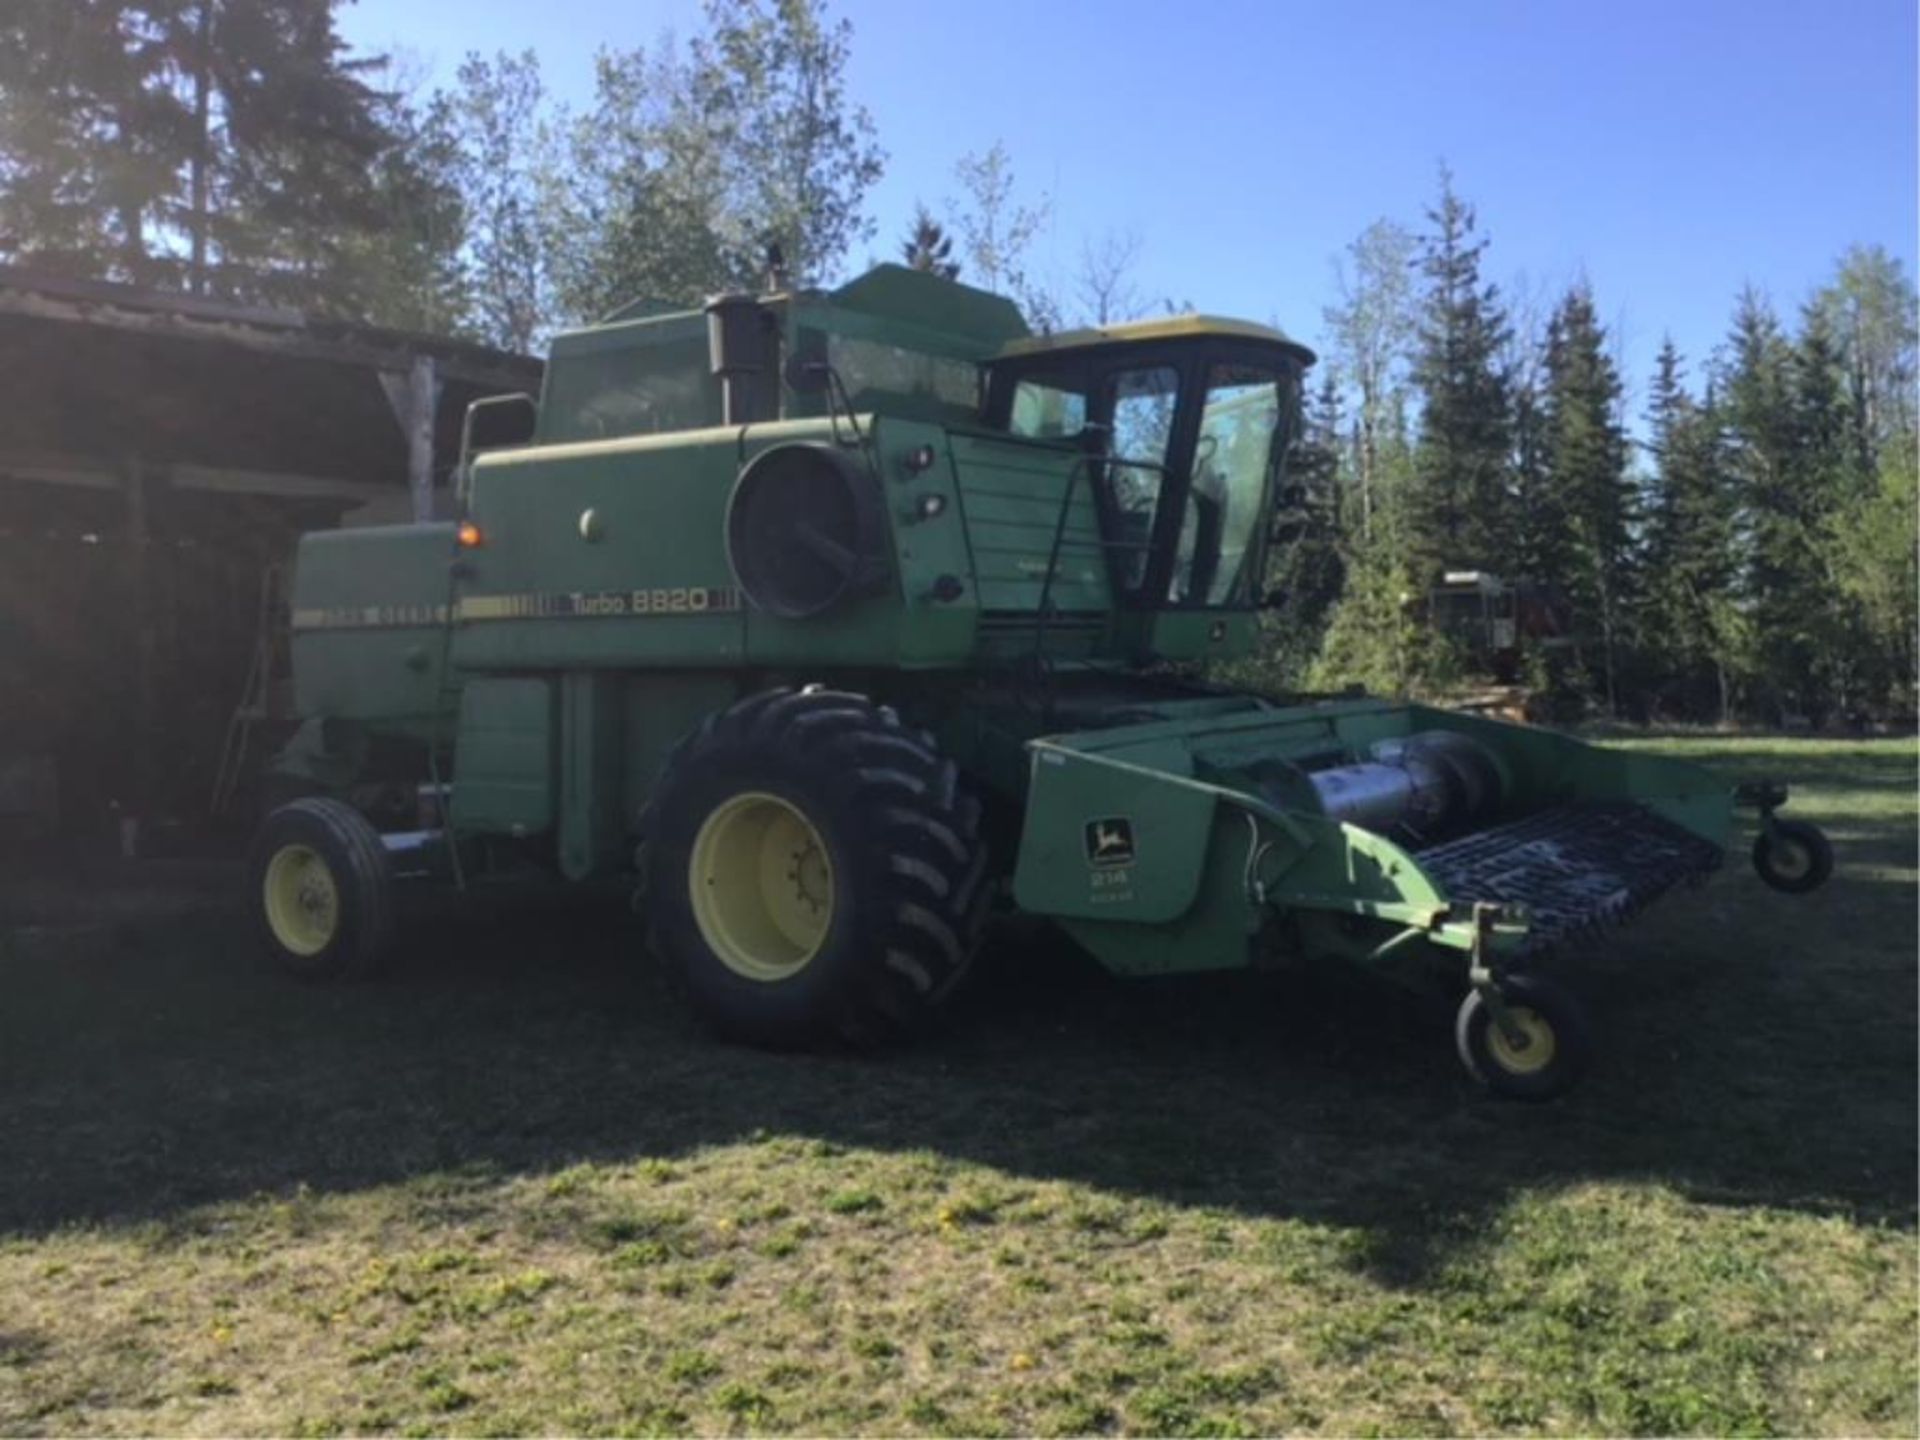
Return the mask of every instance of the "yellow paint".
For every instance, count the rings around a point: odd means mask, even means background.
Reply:
[[[733,796],[710,813],[697,832],[690,859],[688,881],[692,910],[704,941],[725,966],[747,979],[768,983],[789,979],[803,971],[823,947],[833,919],[835,896],[833,867],[821,835],[798,807],[783,798],[755,790]]]
[[[1277,329],[1247,321],[1201,314],[1185,314],[1176,316],[1086,328],[1016,340],[1003,347],[1000,353],[1003,358],[1035,355],[1108,344],[1201,337],[1249,339],[1299,346],[1296,342]]]
[[[262,882],[264,911],[271,932],[277,943],[295,956],[310,957],[322,952],[333,939],[339,926],[339,890],[326,861],[309,846],[290,843],[276,852],[270,860]]]
[[[1506,1015],[1525,1037],[1525,1046],[1517,1046],[1509,1040],[1499,1021],[1490,1019],[1487,1035],[1488,1051],[1495,1063],[1512,1075],[1528,1075],[1538,1073],[1552,1062],[1557,1047],[1552,1025],[1535,1010],[1524,1006],[1508,1006]]]

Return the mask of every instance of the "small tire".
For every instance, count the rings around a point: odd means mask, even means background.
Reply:
[[[894,1039],[919,1027],[958,984],[977,948],[990,893],[978,802],[963,791],[955,762],[939,754],[930,737],[906,728],[892,710],[861,695],[811,688],[758,693],[710,717],[672,756],[644,820],[646,902],[654,950],[679,978],[700,1018],[728,1038],[782,1049],[838,1043],[864,1047]]]
[[[1776,820],[1756,836],[1752,852],[1752,863],[1760,878],[1769,886],[1784,893],[1799,894],[1811,892],[1827,882],[1833,870],[1834,858],[1831,842],[1819,827],[1808,822],[1793,820]]]
[[[259,827],[248,860],[249,905],[264,952],[277,968],[301,980],[359,979],[375,973],[391,955],[395,925],[391,876],[378,833],[360,812],[336,799],[318,797],[295,800],[274,810]]]
[[[1546,1101],[1566,1093],[1583,1075],[1592,1057],[1591,1029],[1583,1006],[1569,991],[1538,975],[1509,975],[1500,981],[1502,1001],[1526,1034],[1526,1044],[1517,1046],[1495,1025],[1493,1013],[1478,990],[1469,993],[1459,1007],[1455,1029],[1456,1048],[1463,1063],[1476,1080],[1497,1096],[1526,1101]]]

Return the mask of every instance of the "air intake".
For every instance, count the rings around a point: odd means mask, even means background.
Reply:
[[[806,619],[883,588],[890,574],[888,534],[879,482],[858,459],[825,444],[787,444],[760,452],[741,471],[730,499],[727,520],[727,550],[736,579],[755,607],[782,618]]]

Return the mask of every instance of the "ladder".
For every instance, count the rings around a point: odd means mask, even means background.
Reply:
[[[283,676],[279,660],[284,655],[286,566],[278,562],[268,562],[262,570],[258,595],[254,641],[240,700],[228,720],[210,799],[209,814],[217,819],[228,812],[242,782],[256,727],[276,717],[273,703],[276,684]]]

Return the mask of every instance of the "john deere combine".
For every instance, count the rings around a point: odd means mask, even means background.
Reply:
[[[1589,1048],[1579,1006],[1550,979],[1552,949],[1721,864],[1739,803],[1759,810],[1755,864],[1777,889],[1811,890],[1832,865],[1818,830],[1774,817],[1782,789],[1737,793],[1700,768],[1430,708],[1369,698],[1272,698],[1207,684],[1204,668],[1251,646],[1268,546],[1294,502],[1292,424],[1309,351],[1272,328],[1195,316],[1036,338],[1005,299],[884,265],[838,291],[721,296],[699,312],[626,314],[556,340],[539,405],[492,402],[472,413],[454,521],[310,535],[301,547],[291,623],[302,728],[274,768],[312,792],[265,819],[249,872],[263,939],[289,970],[311,977],[369,972],[391,945],[393,877],[436,874],[464,885],[534,867],[577,882],[633,874],[656,951],[719,1030],[757,1043],[872,1042],[912,1028],[963,976],[996,896],[1051,922],[1113,973],[1148,976],[1329,958],[1464,989],[1456,1039],[1469,1070],[1498,1092],[1537,1098],[1566,1088]]]

